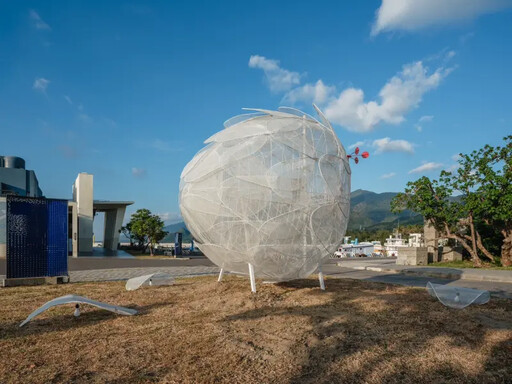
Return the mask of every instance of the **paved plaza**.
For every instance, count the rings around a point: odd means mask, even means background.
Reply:
[[[324,271],[327,276],[331,278],[340,278],[362,280],[391,284],[396,284],[400,285],[425,288],[428,281],[433,283],[454,286],[486,290],[490,291],[492,296],[512,299],[512,283],[471,280],[464,280],[452,278],[448,279],[409,274],[382,272],[367,270],[359,270],[351,268],[341,267],[334,263],[330,263],[324,267]]]
[[[393,259],[331,259],[323,267],[324,274],[329,278],[353,279],[417,287],[425,287],[429,281],[434,283],[471,288],[489,290],[493,296],[512,299],[512,282],[505,281],[512,281],[512,271],[475,270],[467,269],[424,267],[413,267],[397,266]],[[128,259],[118,258],[88,258],[69,259],[69,273],[71,282],[114,281],[122,281],[134,277],[157,272],[164,272],[169,274],[173,277],[188,277],[210,275],[215,275],[219,274],[219,268],[206,258],[179,259],[153,258]],[[4,273],[5,267],[1,262],[6,260],[0,260],[0,279]],[[493,277],[497,281],[490,281]]]
[[[111,281],[124,280],[143,275],[159,272],[167,273],[173,277],[189,277],[205,275],[213,275],[219,273],[219,268],[215,266],[189,266],[183,267],[166,266],[162,267],[150,267],[128,268],[104,269],[95,269],[72,271],[69,272],[71,282]]]
[[[356,258],[354,259],[338,259],[337,263],[340,267],[358,270],[364,270],[376,272],[401,274],[458,280],[486,281],[508,283],[512,283],[512,270],[500,270],[485,268],[450,268],[435,266],[419,266],[397,265],[395,259],[385,258]]]

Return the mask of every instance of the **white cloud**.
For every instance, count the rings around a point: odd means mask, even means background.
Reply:
[[[445,56],[445,60],[447,61],[453,58],[456,54],[457,53],[453,50],[449,50]]]
[[[62,145],[57,148],[65,158],[69,159],[73,159],[79,156],[78,155],[77,149],[69,145]]]
[[[141,178],[145,177],[147,173],[145,169],[133,167],[131,171],[132,171],[132,175],[137,178]]]
[[[461,166],[457,163],[451,165],[445,169],[448,172],[453,172],[459,168]]]
[[[324,84],[322,80],[318,80],[315,84],[307,84],[293,89],[286,94],[283,99],[283,102],[287,102],[293,104],[301,101],[303,102],[319,104],[323,104],[328,101],[332,97],[336,90],[336,86],[329,86]]]
[[[381,175],[380,179],[388,179],[393,177],[396,176],[396,173],[392,172],[390,173],[388,173]]]
[[[399,124],[405,120],[405,114],[419,105],[425,93],[438,87],[442,79],[450,73],[452,69],[440,67],[429,75],[428,68],[424,67],[422,61],[404,65],[401,71],[388,81],[379,92],[380,101],[364,102],[364,93],[361,89],[349,88],[342,91],[338,97],[327,104],[325,111],[326,117],[333,122],[346,127],[349,131],[362,132],[370,132],[380,123]]]
[[[46,90],[50,82],[50,81],[44,78],[36,78],[33,84],[33,89],[37,91],[39,91],[43,93],[46,93]]]
[[[183,219],[180,213],[174,212],[165,212],[161,213],[157,213],[157,214],[166,224],[170,224],[179,222],[183,220]]]
[[[325,84],[321,79],[314,83],[310,83],[300,86],[301,74],[281,68],[277,60],[268,59],[262,56],[252,55],[249,61],[249,67],[263,69],[271,92],[285,92],[282,102],[293,104],[300,102],[312,102],[322,106],[328,119],[335,123],[355,132],[371,132],[379,123],[398,124],[405,120],[405,114],[419,105],[425,93],[438,87],[441,82],[453,69],[442,66],[432,72],[420,61],[407,64],[383,86],[379,93],[379,100],[365,102],[363,89],[349,88],[342,91],[339,96],[335,98],[336,87]],[[419,121],[430,121],[434,116],[423,116]],[[451,51],[442,55],[452,57],[455,52]],[[416,128],[421,131],[421,127],[417,123]]]
[[[159,139],[156,139],[151,143],[151,147],[157,150],[164,152],[168,152],[172,150],[172,146],[169,143]]]
[[[39,15],[35,10],[30,10],[30,18],[33,22],[36,29],[43,30],[51,30],[51,28]]]
[[[421,123],[422,122],[429,122],[433,120],[434,116],[432,115],[424,115],[426,116],[421,116],[418,121]]]
[[[88,123],[93,121],[92,117],[87,114],[83,112],[82,112],[78,114],[78,119],[82,121]]]
[[[470,32],[463,35],[459,38],[459,42],[462,44],[465,44],[468,40],[472,39],[475,35],[475,33],[474,32]]]
[[[376,153],[395,152],[403,152],[411,154],[414,154],[414,145],[406,140],[392,140],[388,137],[384,137],[386,138],[378,139],[373,141],[372,146],[376,148]]]
[[[433,120],[434,116],[432,115],[424,115],[426,116],[421,116],[418,121],[419,122],[415,124],[415,128],[416,128],[418,132],[422,132],[423,128],[422,124],[421,123],[429,122]]]
[[[291,88],[300,84],[300,79],[301,75],[299,73],[290,71],[283,69],[279,66],[279,61],[265,58],[265,57],[257,55],[250,56],[249,67],[261,69],[263,70],[269,87],[272,92],[285,92],[290,90]]]
[[[104,117],[101,120],[103,123],[112,128],[117,128],[118,125],[116,121],[110,118]]]
[[[358,147],[362,146],[366,144],[366,141],[357,141],[356,143],[352,144],[349,146],[348,145],[348,149],[356,149],[354,148]]]
[[[376,14],[376,19],[373,25],[371,34],[376,35],[382,32],[398,30],[413,31],[429,27],[435,25],[447,25],[462,21],[474,19],[483,14],[495,12],[512,5],[509,0],[383,0],[381,5]]]
[[[443,163],[427,162],[418,167],[413,169],[408,172],[410,174],[419,173],[423,173],[428,172],[439,169],[443,167]]]
[[[70,97],[66,95],[64,95],[64,98],[71,106],[73,103]]]
[[[458,162],[461,158],[462,157],[458,154],[455,154],[451,156],[451,158],[455,163],[451,165],[445,169],[448,172],[453,172],[460,168],[460,164]]]

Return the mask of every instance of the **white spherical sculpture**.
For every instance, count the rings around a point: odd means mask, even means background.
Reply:
[[[183,170],[180,183],[180,209],[185,222],[201,251],[224,271],[247,274],[251,268],[256,276],[272,281],[283,281],[307,277],[332,255],[342,241],[348,224],[350,197],[350,166],[344,149],[329,123],[318,110],[321,122],[295,109],[281,107],[278,111],[259,110],[255,113],[238,116],[227,121],[224,129],[204,142],[208,145],[197,153]]]

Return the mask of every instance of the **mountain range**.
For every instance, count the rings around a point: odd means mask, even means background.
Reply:
[[[423,223],[423,217],[420,215],[408,210],[404,211],[399,214],[395,214],[391,212],[390,205],[392,199],[397,193],[392,192],[376,193],[369,191],[359,189],[351,193],[351,204],[348,228],[352,230],[363,229],[370,231],[384,229],[391,230],[399,225],[411,225]]]
[[[398,224],[403,225],[423,224],[423,217],[411,211],[404,211],[399,214],[393,214],[390,209],[390,203],[392,199],[397,193],[391,192],[377,193],[360,189],[351,192],[351,199],[350,215],[348,229],[353,230],[364,229],[370,231],[383,230],[393,230]],[[174,235],[177,231],[183,233],[183,242],[189,242],[191,237],[189,232],[184,222],[180,222],[169,225],[163,229],[169,233],[162,242],[174,242]]]

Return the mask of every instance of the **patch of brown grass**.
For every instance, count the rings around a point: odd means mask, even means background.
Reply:
[[[0,291],[0,383],[97,382],[126,383],[132,382],[237,383],[319,383],[356,383],[432,383],[505,382],[512,377],[512,335],[511,302],[493,298],[488,305],[457,310],[449,309],[428,296],[425,290],[349,280],[327,280],[327,292],[320,291],[315,280],[311,279],[276,285],[258,284],[258,294],[251,294],[248,280],[230,276],[219,284],[213,276],[178,280],[174,286],[145,288],[131,292],[124,291],[124,283],[102,283],[4,289]],[[22,328],[17,325],[33,310],[52,298],[71,293],[114,304],[137,308],[141,314],[132,317],[120,316],[88,306],[82,306],[82,316],[74,319],[72,306],[56,307],[44,313]]]

